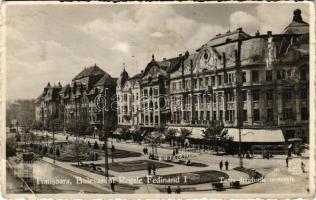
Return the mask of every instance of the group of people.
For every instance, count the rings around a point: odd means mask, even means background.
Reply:
[[[155,174],[156,176],[156,168],[155,164],[151,164],[153,165],[148,165],[147,171],[148,169],[148,175],[151,175],[152,172],[154,176]]]
[[[180,194],[181,192],[180,186],[178,186],[175,191],[176,194]],[[169,194],[173,193],[172,192],[171,186],[168,186],[167,189],[167,193]]]
[[[226,172],[228,170],[229,162],[226,160],[224,164],[225,164]],[[223,168],[223,161],[221,160],[219,164],[220,170],[224,169]]]

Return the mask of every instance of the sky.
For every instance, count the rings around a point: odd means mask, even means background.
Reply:
[[[38,97],[48,82],[55,85],[59,82],[63,85],[68,83],[82,70],[86,67],[96,65],[114,77],[118,77],[123,69],[123,62],[130,77],[144,69],[154,53],[156,60],[174,57],[186,51],[193,52],[217,34],[222,33],[241,27],[246,32],[252,36],[258,29],[262,34],[270,30],[274,33],[280,33],[292,20],[293,10],[299,7],[302,11],[303,20],[308,21],[309,17],[308,4],[278,3],[247,4],[243,3],[231,4],[226,3],[194,4],[159,4],[154,4],[69,4],[65,5],[43,4],[15,4],[6,6],[6,88],[7,100],[22,99],[33,99]]]

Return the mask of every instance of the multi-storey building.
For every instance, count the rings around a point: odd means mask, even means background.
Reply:
[[[140,123],[141,119],[140,110],[140,103],[141,99],[140,92],[141,94],[140,85],[140,80],[141,74],[137,74],[130,78],[127,72],[126,73],[125,68],[121,74],[120,77],[117,82],[116,90],[117,98],[117,115],[118,119],[117,119],[119,127],[135,128],[139,128]]]
[[[176,58],[158,62],[153,58],[141,75],[140,81],[141,99],[141,127],[158,127],[162,125],[170,127],[191,127],[196,137],[202,136],[201,127],[206,127],[212,121],[216,120],[223,124],[226,130],[242,127],[243,129],[264,130],[271,129],[276,130],[276,134],[282,131],[285,138],[300,137],[306,141],[308,137],[308,118],[309,58],[308,46],[309,42],[309,25],[302,20],[300,10],[295,10],[292,22],[279,34],[274,34],[270,31],[265,34],[256,33],[253,37],[246,33],[240,28],[234,31],[229,31],[224,34],[218,34],[192,54],[188,52]],[[169,61],[169,65],[163,64]]]
[[[103,120],[106,121],[109,126],[115,126],[116,122],[116,110],[115,105],[113,105],[115,95],[116,79],[112,77],[97,66],[96,65],[86,68],[75,77],[70,84],[66,84],[63,88],[59,83],[58,87],[52,87],[48,86],[44,88],[44,93],[37,99],[36,108],[36,120],[40,122],[41,112],[39,112],[43,109],[45,114],[45,110],[50,108],[46,102],[46,96],[52,92],[54,101],[50,104],[53,109],[56,116],[63,121],[64,129],[74,129],[80,127],[88,126],[93,130],[101,130],[103,127]],[[105,98],[98,98],[104,100],[106,106],[98,109],[96,99],[97,95],[105,95]],[[105,110],[103,118],[103,109]]]
[[[50,118],[54,117],[59,115],[59,104],[60,100],[59,93],[62,88],[61,84],[50,86],[52,85],[48,82],[47,86],[44,89],[42,93],[35,101],[35,120],[41,124],[44,126],[42,127],[47,127]]]

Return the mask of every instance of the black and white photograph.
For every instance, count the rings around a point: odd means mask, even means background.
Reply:
[[[3,170],[1,183],[3,195],[34,195],[38,197],[54,195],[95,195],[103,198],[112,197],[148,198],[154,194],[157,198],[204,197],[261,197],[311,197],[315,194],[314,179],[314,146],[315,140],[314,115],[315,37],[315,10],[313,2],[284,2],[280,3],[256,2],[140,2],[119,3],[7,2],[4,11],[3,31],[5,50],[3,55],[2,75],[3,125],[1,134]]]

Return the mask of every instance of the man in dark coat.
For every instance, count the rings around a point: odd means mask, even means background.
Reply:
[[[171,194],[172,191],[170,186],[168,186],[167,189],[167,193],[170,194]]]
[[[228,169],[229,164],[227,160],[225,162],[226,172]]]
[[[148,175],[151,175],[151,171],[152,169],[150,165],[149,164],[147,170],[148,168]]]
[[[223,161],[221,160],[219,164],[220,170],[222,170],[223,166]]]
[[[152,166],[152,168],[153,174],[156,175],[156,167],[154,163]]]

